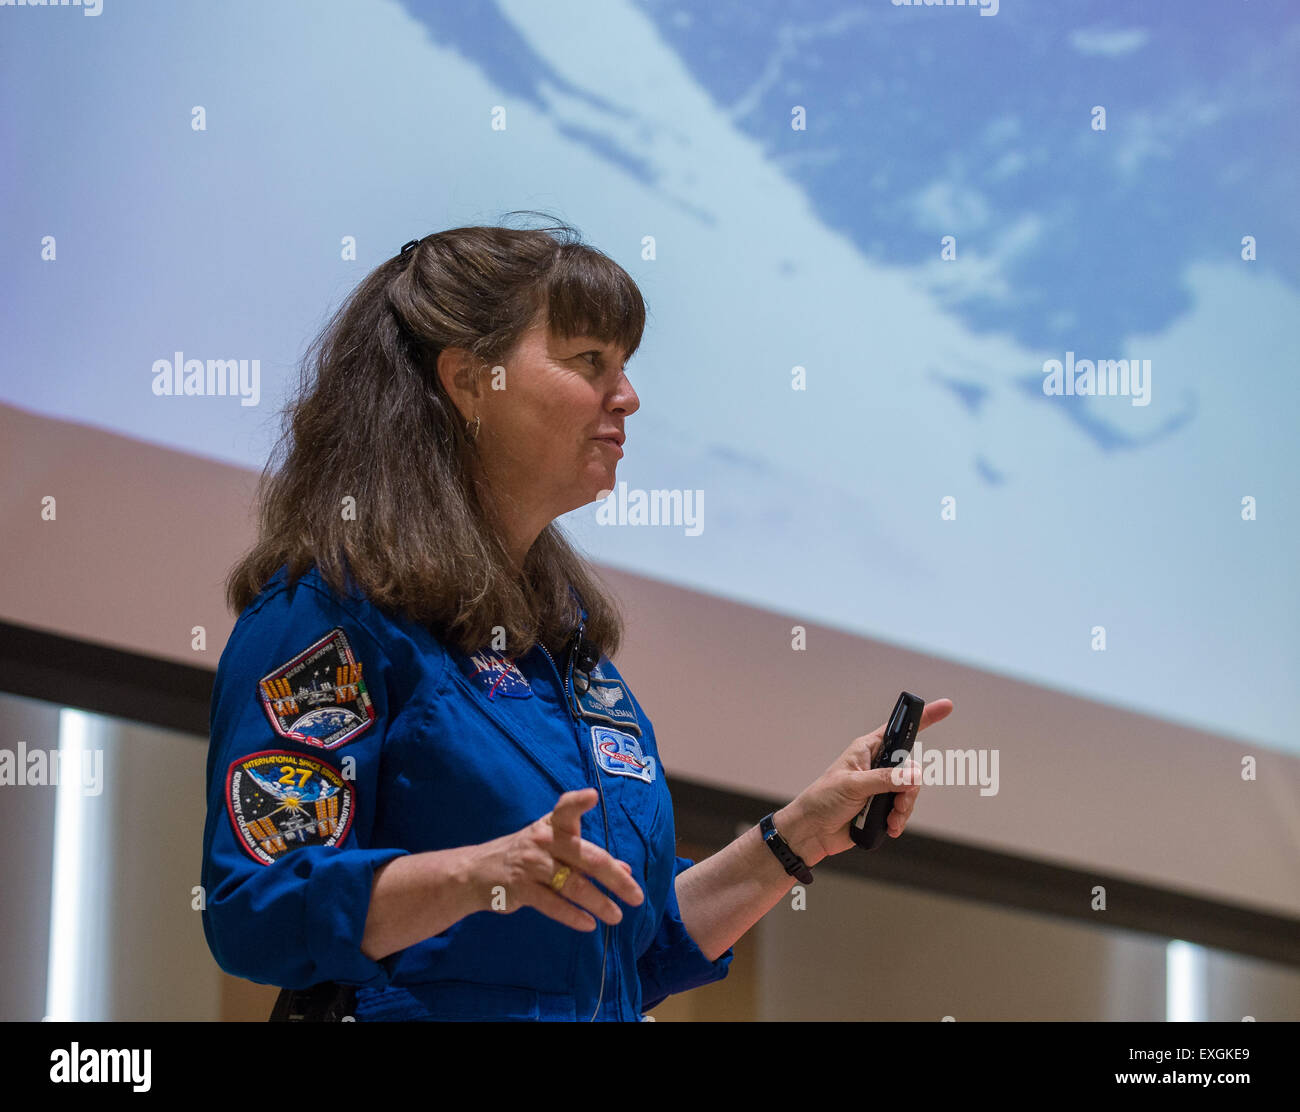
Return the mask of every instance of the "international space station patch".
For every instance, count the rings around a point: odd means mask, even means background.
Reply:
[[[362,677],[362,664],[355,658],[343,628],[335,628],[282,666],[260,680],[259,690],[262,703],[276,733],[288,739],[325,749],[335,749],[356,737],[373,723],[376,714]]]
[[[353,817],[353,794],[351,785],[331,766],[309,755],[281,750],[255,752],[234,761],[228,770],[225,795],[227,810],[241,847],[254,859],[268,866],[292,849],[308,845],[335,845],[345,839]]]

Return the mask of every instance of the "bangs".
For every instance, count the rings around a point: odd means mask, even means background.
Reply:
[[[590,336],[619,349],[628,361],[638,348],[643,334],[646,311],[640,290],[623,268],[598,250],[582,244],[569,244],[561,247],[555,264],[544,281],[549,326],[552,332],[566,339],[578,336]]]

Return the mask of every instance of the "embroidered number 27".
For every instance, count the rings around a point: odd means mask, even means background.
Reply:
[[[281,775],[277,782],[283,784],[293,784],[295,776],[299,778],[297,786],[302,788],[310,778],[312,774],[312,770],[308,769],[296,769],[292,766],[288,765],[281,765]]]

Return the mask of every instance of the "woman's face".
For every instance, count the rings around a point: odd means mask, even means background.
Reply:
[[[556,517],[591,502],[616,487],[616,466],[622,454],[626,418],[639,409],[639,399],[622,368],[622,353],[592,337],[559,338],[543,322],[529,329],[503,364],[504,372],[480,372],[476,396],[457,397],[468,420],[480,416],[479,453],[494,495],[502,498],[503,508],[522,516],[538,531]]]

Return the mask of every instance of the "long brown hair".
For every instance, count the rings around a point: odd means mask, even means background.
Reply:
[[[534,229],[474,225],[438,232],[378,266],[352,292],[309,347],[303,359],[300,391],[284,412],[282,435],[262,474],[258,492],[259,540],[227,576],[226,599],[236,614],[248,606],[282,564],[293,583],[314,564],[334,591],[346,594],[349,578],[375,606],[427,626],[444,642],[470,652],[486,646],[503,626],[507,654],[521,654],[539,639],[553,647],[561,644],[577,619],[570,585],[588,611],[586,634],[609,657],[618,652],[623,621],[611,594],[554,521],[547,525],[529,551],[520,574],[510,561],[490,499],[479,496],[474,441],[436,374],[437,355],[447,347],[464,347],[487,366],[502,363],[534,321],[544,319],[559,336],[590,335],[619,347],[629,359],[641,342],[646,308],[636,283],[615,261],[582,241],[576,228],[547,216],[552,226]]]

